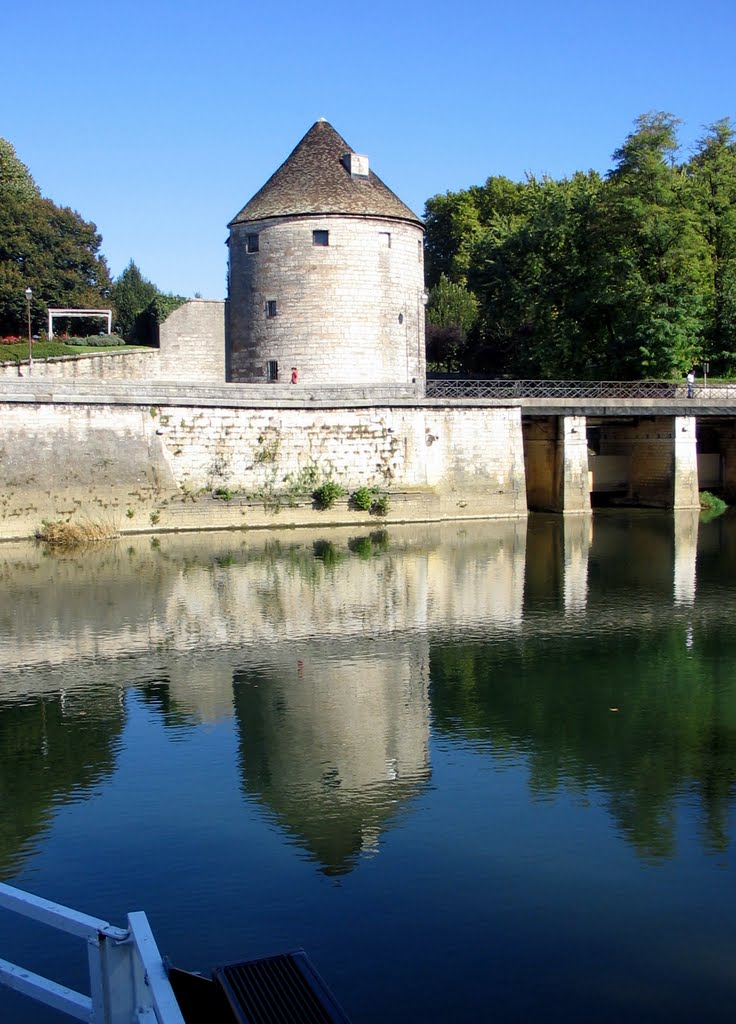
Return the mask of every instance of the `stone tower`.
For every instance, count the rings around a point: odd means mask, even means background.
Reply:
[[[424,321],[423,222],[371,171],[367,157],[354,152],[328,122],[320,120],[313,125],[288,158],[229,224],[228,379],[240,383],[290,382],[292,368],[297,367],[299,383],[314,388],[339,386],[408,386],[423,394],[425,374]]]

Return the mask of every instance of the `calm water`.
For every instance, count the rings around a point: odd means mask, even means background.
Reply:
[[[731,1021],[736,990],[736,517],[699,525],[697,516],[609,512],[579,521],[534,517],[527,523],[456,524],[368,530],[143,537],[95,552],[54,558],[33,545],[0,545],[0,878],[121,925],[128,910],[147,910],[161,949],[179,966],[196,969],[298,946],[305,947],[355,1022],[476,1020]],[[82,946],[0,913],[0,955],[83,988]],[[0,1019],[5,1024],[65,1020],[0,989]]]

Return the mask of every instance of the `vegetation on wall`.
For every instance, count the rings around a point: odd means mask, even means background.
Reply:
[[[712,374],[736,374],[736,146],[734,129],[727,118],[710,126],[690,157],[682,161],[677,138],[678,119],[664,112],[638,117],[634,129],[613,155],[614,167],[605,177],[589,170],[562,180],[531,177],[521,183],[491,176],[484,185],[432,197],[427,204],[428,361],[431,368],[496,377],[625,378],[678,376],[709,359]],[[471,322],[467,296],[476,303],[477,313]],[[449,286],[454,286],[455,310],[450,305]],[[437,324],[446,332],[438,346]]]

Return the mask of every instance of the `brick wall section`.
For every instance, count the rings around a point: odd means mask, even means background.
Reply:
[[[158,379],[159,367],[159,350],[150,349],[113,352],[75,355],[48,360],[34,360],[32,375],[32,379],[68,381],[101,380],[109,381],[148,380]],[[9,364],[0,365],[0,380],[11,380],[20,378],[18,366]],[[28,379],[28,365],[27,360],[20,368],[23,377]]]
[[[204,383],[225,383],[225,301],[219,300],[191,299],[173,312],[159,328],[159,366],[157,379],[176,381],[194,381]]]
[[[5,487],[0,503],[0,537],[28,536],[44,518],[110,516],[118,529],[149,527],[148,513],[159,506],[162,529],[243,525],[246,513],[220,502],[197,504],[200,495],[223,488],[268,505],[268,495],[279,496],[292,489],[295,480],[315,470],[320,479],[331,478],[350,491],[360,486],[374,486],[397,496],[393,511],[398,518],[425,519],[526,516],[526,496],[520,414],[518,408],[382,407],[311,409],[242,408],[164,404],[158,406],[54,401],[0,403],[3,431],[0,468]],[[310,506],[287,521],[308,522],[315,514]]]
[[[279,218],[233,226],[230,239],[230,299],[229,316],[230,372],[232,381],[264,382],[267,360],[278,361],[280,379],[287,381],[291,366],[297,366],[300,381],[309,386],[415,383],[420,394],[425,380],[422,228],[415,223],[345,216]],[[329,231],[329,246],[312,245],[314,230]],[[246,252],[249,235],[259,235],[259,252]],[[270,300],[277,303],[277,315],[269,318],[265,306]]]
[[[525,514],[526,506],[519,410],[513,409],[398,408],[389,406],[360,409],[262,409],[256,410],[171,408],[160,411],[161,434],[176,481],[186,489],[221,486],[250,492],[270,485],[278,489],[313,466],[348,489],[362,485],[389,488],[429,488],[462,501],[477,502],[479,510],[493,514]]]

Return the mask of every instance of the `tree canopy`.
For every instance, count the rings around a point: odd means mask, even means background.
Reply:
[[[709,358],[713,372],[736,373],[736,143],[729,119],[711,125],[688,159],[679,162],[678,119],[661,111],[639,116],[631,133],[613,155],[614,166],[605,177],[589,170],[561,180],[530,177],[520,184],[499,176],[463,191],[432,197],[426,207],[429,303],[443,280],[468,290],[477,302],[477,319],[454,354],[458,369],[489,376],[616,378],[676,376]],[[442,365],[429,345],[429,364]]]
[[[45,325],[47,306],[105,307],[110,305],[111,283],[105,259],[99,253],[101,238],[94,225],[69,208],[60,207],[42,196],[28,169],[16,156],[12,144],[0,138],[0,334],[22,334],[26,328],[26,310],[25,289],[30,286],[33,292],[31,315],[33,331],[38,331]]]
[[[160,293],[158,288],[150,281],[145,278],[132,259],[129,264],[113,285],[112,292],[116,316],[116,329],[127,341],[136,336],[141,316],[150,304]]]

